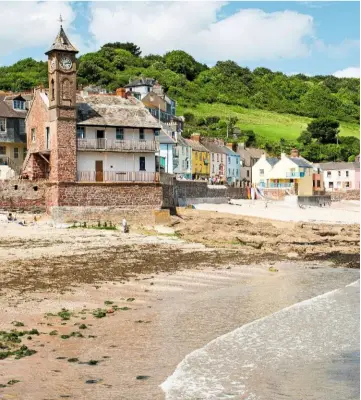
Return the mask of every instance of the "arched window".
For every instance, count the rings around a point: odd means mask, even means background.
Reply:
[[[51,100],[54,101],[55,99],[55,94],[54,83],[54,79],[52,79],[51,82]]]

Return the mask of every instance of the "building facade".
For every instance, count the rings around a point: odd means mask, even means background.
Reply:
[[[19,175],[22,164],[26,155],[26,141],[25,120],[27,113],[31,96],[18,94],[19,95],[4,95],[0,95],[0,180],[9,179],[13,178]]]
[[[210,175],[210,154],[208,150],[200,143],[200,134],[193,134],[190,139],[186,139],[187,144],[191,147],[192,151],[192,180],[201,180],[208,179]]]
[[[267,153],[264,150],[255,148],[246,148],[245,143],[238,143],[232,148],[236,153],[240,155],[240,161],[241,167],[240,174],[240,179],[242,186],[250,186],[254,179],[252,175],[252,168],[255,164],[261,157],[262,155]]]
[[[160,147],[155,138],[159,134],[160,126],[140,101],[133,97],[127,98],[115,95],[76,93],[76,66],[75,57],[77,50],[72,46],[62,27],[48,53],[48,62],[49,90],[37,89],[35,93],[26,121],[27,133],[28,153],[23,165],[23,176],[32,179],[47,179],[53,182],[155,182],[157,178],[155,160],[155,154]]]
[[[181,135],[181,133],[176,133],[176,142],[174,148],[173,160],[174,162],[174,173],[177,178],[186,179],[192,179],[192,148],[187,142]]]
[[[208,138],[204,138],[201,142],[204,147],[209,151],[210,155],[210,177],[217,182],[225,182],[227,179],[226,173],[227,159],[227,150],[221,142],[216,140],[212,140]]]
[[[329,162],[327,163],[322,163],[318,164],[322,171],[325,188],[326,191],[335,191],[360,190],[360,164],[357,162]]]

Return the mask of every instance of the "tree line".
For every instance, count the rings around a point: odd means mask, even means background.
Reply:
[[[220,61],[210,68],[194,59],[191,55],[179,50],[170,51],[164,55],[142,55],[141,49],[133,43],[116,43],[106,43],[99,51],[80,56],[78,60],[78,83],[82,85],[99,85],[111,91],[128,83],[129,79],[141,76],[155,78],[161,83],[170,96],[176,99],[179,104],[186,105],[191,108],[201,102],[212,103],[221,103],[284,113],[290,113],[313,118],[330,117],[342,121],[359,122],[360,84],[359,79],[345,78],[337,78],[333,76],[315,76],[311,77],[301,74],[290,76],[261,67],[252,70],[240,66],[233,61]],[[6,67],[0,67],[0,90],[20,91],[30,89],[39,84],[47,86],[47,63],[28,58]]]

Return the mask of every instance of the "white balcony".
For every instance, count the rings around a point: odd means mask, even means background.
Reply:
[[[103,138],[101,139],[77,139],[77,150],[82,151],[105,151],[128,152],[154,152],[159,150],[159,144],[157,141],[139,140],[123,140],[107,139]]]
[[[77,171],[77,181],[82,182],[138,182],[136,183],[143,182],[159,182],[159,173],[155,172],[137,171],[119,172],[121,171]]]

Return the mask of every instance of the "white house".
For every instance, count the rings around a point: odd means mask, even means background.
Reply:
[[[123,87],[133,93],[134,96],[141,100],[149,93],[151,92],[152,88],[156,82],[156,80],[152,78],[141,78],[133,80],[130,80],[128,84]]]
[[[328,162],[326,163],[320,163],[319,166],[323,172],[324,186],[326,191],[344,191],[352,189],[360,190],[360,164],[357,162]]]
[[[140,101],[134,98],[125,99],[119,96],[109,95],[77,95],[77,108],[78,112],[77,131],[77,181],[130,181],[134,180],[151,181],[155,179],[156,166],[155,161],[155,154],[159,149],[159,144],[156,140],[160,130],[160,126]]]
[[[267,157],[266,154],[262,154],[259,159],[252,167],[252,185],[259,187],[266,187],[267,184],[270,178],[270,174],[274,165],[280,160],[274,157]]]

